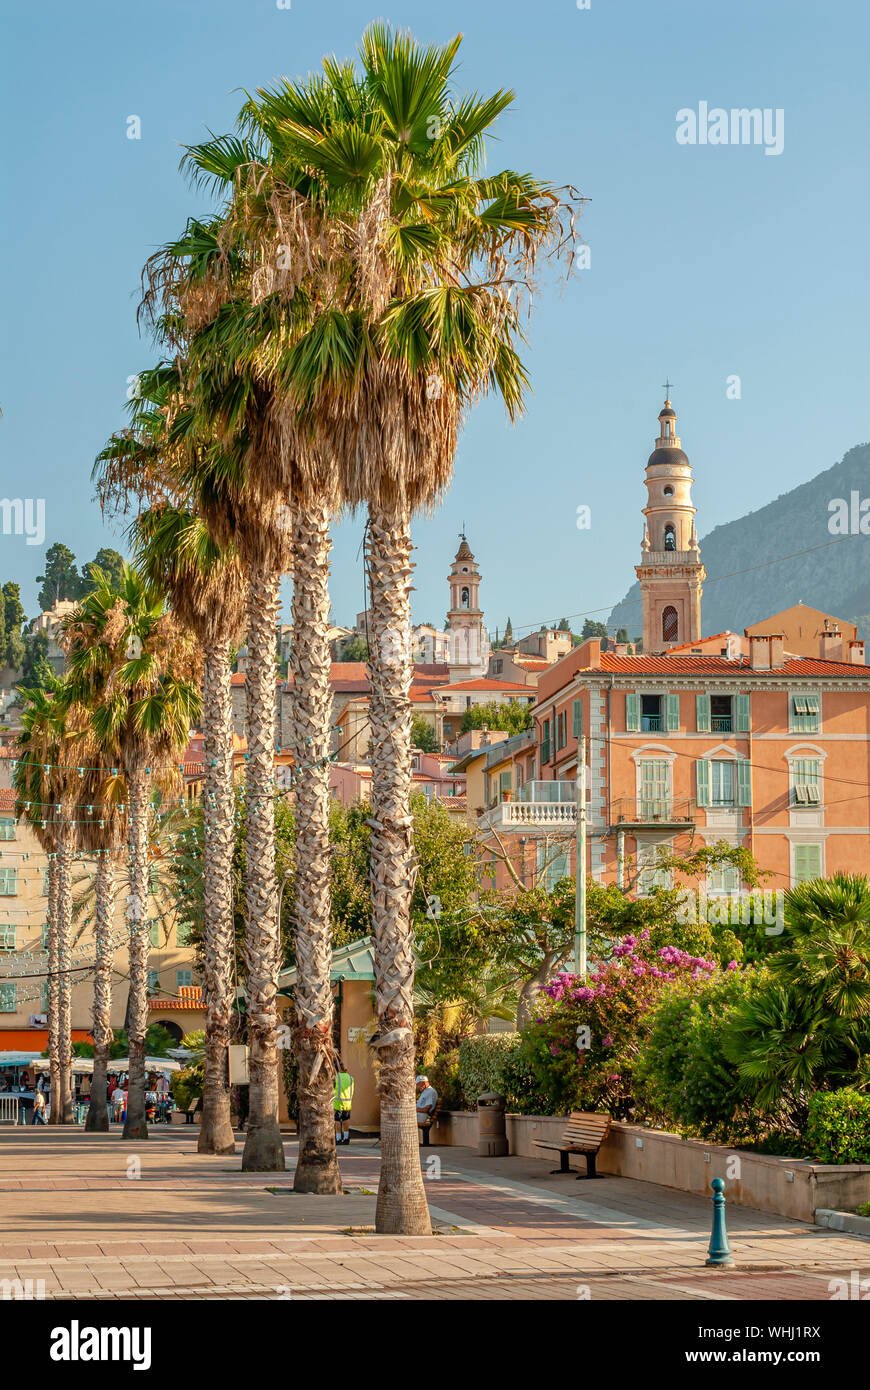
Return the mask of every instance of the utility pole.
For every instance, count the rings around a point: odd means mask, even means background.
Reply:
[[[576,788],[576,848],[575,905],[574,973],[585,980],[587,966],[586,957],[586,743],[586,736],[581,736],[578,741],[578,758]]]

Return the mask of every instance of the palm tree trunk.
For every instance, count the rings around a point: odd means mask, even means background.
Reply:
[[[128,795],[129,892],[127,902],[129,949],[128,1037],[129,1049],[128,1098],[123,1139],[147,1140],[148,1136],[145,1103],[145,1042],[148,1018],[147,985],[148,938],[147,933],[147,907],[149,895],[148,822],[149,797],[146,772],[144,766],[136,765],[127,772]]]
[[[249,579],[247,701],[246,864],[245,880],[246,924],[244,947],[248,1024],[250,1109],[242,1162],[243,1171],[283,1171],[286,1165],[278,1122],[277,1029],[276,999],[281,956],[279,934],[274,823],[274,764],[276,696],[275,637],[281,576],[266,567],[252,567]]]
[[[415,1099],[413,1017],[414,957],[410,918],[412,887],[411,753],[409,688],[412,674],[410,630],[411,545],[409,512],[403,505],[389,511],[369,505],[370,658],[370,758],[372,769],[371,859],[375,989],[378,1025],[379,1086],[382,1159],[376,1213],[376,1231],[387,1234],[431,1234],[431,1226],[421,1169]]]
[[[72,899],[72,825],[62,823],[59,828],[57,862],[57,896],[59,995],[58,999],[59,1033],[60,1095],[61,1124],[74,1123],[74,1107],[72,1085],[71,995],[72,987],[71,963]],[[60,814],[63,819],[69,813],[69,808],[64,806]]]
[[[330,1194],[342,1192],[342,1180],[336,1154],[333,1097],[336,1056],[333,1041],[333,1004],[330,972],[332,951],[331,932],[329,816],[329,755],[331,707],[329,642],[329,512],[324,507],[309,507],[295,512],[293,545],[294,567],[292,668],[293,672],[293,735],[296,869],[294,886],[296,979],[294,998],[296,1014],[295,1038],[299,1071],[298,1159],[294,1177],[295,1192]]]
[[[97,867],[95,889],[95,959],[93,1013],[94,1062],[89,1106],[85,1125],[86,1131],[107,1132],[109,1127],[106,1078],[110,1047],[113,1040],[113,1031],[111,1025],[111,979],[113,958],[112,937],[115,903],[114,868],[110,851],[106,850],[97,854]]]
[[[57,853],[48,855],[48,1006],[50,1084],[48,1124],[60,1125],[63,1121],[61,1097],[61,1078],[59,942],[57,896]]]
[[[235,1153],[235,1144],[230,1115],[230,1093],[228,1081],[229,1028],[232,1000],[234,930],[232,872],[235,843],[230,642],[222,639],[206,648],[203,683],[203,721],[205,780],[203,806],[203,872],[204,960],[203,983],[206,1013],[206,1033],[202,1119],[197,1147],[199,1153]]]

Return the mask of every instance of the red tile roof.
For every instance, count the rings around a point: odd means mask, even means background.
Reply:
[[[730,630],[725,631],[703,637],[694,642],[688,642],[671,647],[668,652],[672,655],[674,652],[685,651],[689,651],[705,643],[739,635]]]
[[[153,997],[149,999],[149,1010],[160,1012],[167,1010],[197,1010],[205,1008],[201,986],[180,986],[177,992],[177,997],[165,999]]]
[[[870,668],[864,665],[806,657],[798,657],[786,660],[781,668],[753,670],[747,657],[740,657],[732,660],[719,656],[688,656],[660,655],[617,656],[607,652],[601,654],[601,668],[586,667],[581,670],[597,670],[624,675],[665,674],[711,675],[748,674],[766,676],[834,676],[870,677]]]
[[[15,792],[10,789],[0,789],[0,811],[6,812],[9,811],[14,811],[16,799]]]
[[[521,691],[530,696],[534,693],[531,688],[523,684],[491,678],[478,678],[451,683],[438,687],[439,693],[458,691],[459,692],[486,691]]]

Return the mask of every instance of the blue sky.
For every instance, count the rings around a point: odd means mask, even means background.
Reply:
[[[528,360],[535,390],[523,423],[510,428],[495,401],[477,408],[462,437],[453,487],[436,516],[417,523],[416,619],[443,621],[447,570],[462,522],[483,571],[482,602],[491,629],[511,616],[516,631],[572,614],[608,609],[633,581],[642,528],[643,473],[668,373],[683,443],[694,465],[700,534],[807,480],[867,438],[867,93],[868,9],[863,0],[730,0],[595,0],[583,11],[571,0],[367,4],[349,0],[294,0],[287,11],[271,0],[42,1],[6,9],[2,93],[6,137],[2,461],[1,494],[46,499],[46,544],[62,538],[84,563],[103,544],[120,543],[102,523],[89,480],[94,455],[122,419],[127,377],[154,358],[135,321],[139,271],[146,257],[207,203],[189,190],[177,169],[181,144],[231,128],[245,89],[312,70],[325,53],[351,54],[367,21],[383,16],[430,42],[463,31],[458,85],[479,90],[513,87],[515,107],[501,119],[489,160],[576,186],[589,199],[580,222],[592,263],[566,288],[545,277],[530,329]],[[708,106],[783,108],[785,141],[778,157],[756,146],[678,146],[676,112]],[[336,530],[332,587],[334,618],[347,621],[362,606],[361,521]],[[30,616],[45,550],[0,534],[0,579],[17,578]],[[726,399],[726,378],[741,376],[741,400]],[[580,504],[592,507],[591,530],[575,527]],[[126,138],[130,115],[141,117],[141,140]]]

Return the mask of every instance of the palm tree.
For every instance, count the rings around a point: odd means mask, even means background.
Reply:
[[[327,59],[324,78],[256,94],[242,111],[242,133],[189,151],[188,159],[207,177],[237,190],[234,214],[261,251],[259,322],[265,342],[259,357],[260,373],[288,403],[283,418],[299,454],[314,438],[318,457],[334,457],[345,502],[368,507],[367,554],[370,593],[373,928],[379,1031],[382,1160],[377,1222],[379,1231],[426,1232],[430,1223],[419,1167],[413,1081],[413,960],[409,914],[414,869],[410,809],[410,659],[411,515],[435,501],[449,481],[462,410],[491,387],[500,391],[512,416],[519,412],[526,380],[514,343],[520,335],[517,302],[540,252],[572,247],[573,189],[565,200],[551,185],[508,171],[490,178],[479,175],[484,136],[512,94],[454,102],[448,83],[459,42],[425,50],[375,24],[362,41],[362,72]],[[274,271],[275,251],[289,242],[295,253],[285,281]],[[275,328],[277,302],[285,309]]]
[[[270,443],[250,376],[220,367],[225,351],[210,359],[206,352],[196,380],[180,354],[173,368],[162,367],[144,377],[144,410],[134,412],[134,429],[114,439],[100,457],[102,497],[116,505],[131,493],[194,504],[212,539],[224,554],[237,553],[246,570],[249,677],[246,683],[248,751],[246,757],[246,930],[244,942],[247,981],[250,1058],[250,1110],[242,1168],[257,1170],[283,1170],[284,1152],[278,1121],[277,1040],[277,978],[281,964],[274,837],[275,630],[281,574],[290,567],[290,537],[283,504],[258,492],[248,464]],[[207,252],[218,258],[218,242],[196,223],[184,239],[167,250],[161,259],[169,279],[167,318],[178,321],[180,300],[184,312],[190,312],[192,270],[186,269],[180,285],[173,278],[185,257],[192,262]]]
[[[71,956],[73,821],[70,772],[64,714],[55,691],[22,688],[20,692],[25,704],[13,778],[17,814],[24,815],[49,857],[48,999],[50,1072],[50,1123],[69,1124],[74,1119],[71,1077]]]
[[[203,649],[203,749],[205,780],[203,802],[203,983],[206,1012],[206,1037],[202,1120],[197,1151],[207,1153],[234,1153],[235,1145],[231,1121],[227,1063],[233,991],[232,967],[234,938],[232,868],[234,841],[233,722],[231,695],[231,653],[241,636],[245,594],[245,575],[235,550],[224,552],[213,541],[199,515],[166,504],[153,507],[139,515],[133,529],[138,542],[137,563],[144,574],[168,593],[174,614],[194,633]]]
[[[773,973],[789,982],[793,988],[809,993],[836,1017],[846,1019],[866,1029],[870,1015],[870,884],[864,875],[837,874],[830,878],[807,881],[788,891],[785,900],[785,919],[789,934],[789,947],[770,958],[769,965]]]
[[[94,1062],[89,1104],[85,1125],[87,1132],[108,1132],[107,1076],[110,1051],[114,1036],[111,1020],[112,996],[112,975],[116,943],[114,925],[116,902],[115,862],[123,845],[126,828],[125,806],[128,798],[123,777],[113,768],[92,736],[88,720],[82,717],[83,734],[78,753],[83,765],[80,790],[76,808],[78,844],[82,853],[94,857],[96,864],[94,883],[94,955],[92,1033],[94,1041]]]
[[[145,1038],[147,1030],[147,905],[149,894],[148,824],[150,793],[159,778],[170,779],[201,709],[198,688],[198,658],[194,639],[166,612],[163,596],[134,569],[125,564],[117,589],[104,571],[92,570],[95,586],[65,623],[69,660],[68,680],[75,700],[90,709],[93,736],[115,760],[126,781],[130,891],[127,900],[130,981],[128,1003],[130,1066],[125,1138],[146,1139],[145,1094]]]

